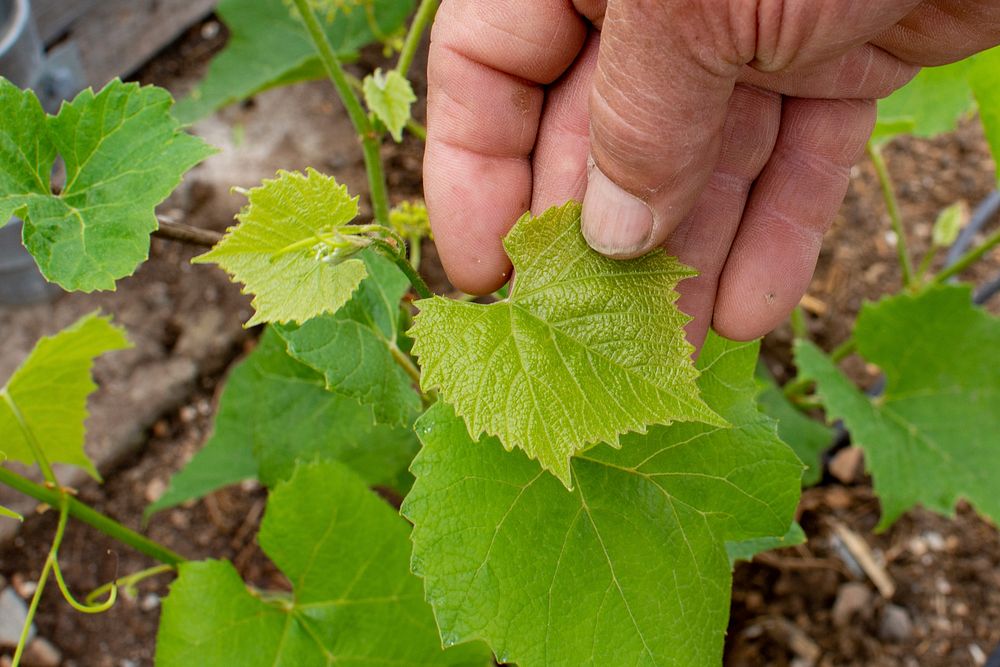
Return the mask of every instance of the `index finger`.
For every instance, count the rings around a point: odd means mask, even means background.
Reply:
[[[436,243],[449,278],[457,288],[470,293],[487,293],[501,286],[510,276],[510,264],[500,241],[514,222],[530,206],[532,187],[530,156],[534,146],[544,98],[543,86],[556,80],[573,62],[587,35],[586,23],[569,2],[554,0],[447,0],[441,7],[432,32],[428,69],[428,133],[424,164],[424,190]]]

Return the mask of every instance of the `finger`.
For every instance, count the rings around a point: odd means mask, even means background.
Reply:
[[[771,331],[785,319],[806,291],[816,264],[823,236],[841,204],[848,185],[851,166],[859,159],[875,120],[874,101],[854,100],[819,100],[784,98],[781,126],[773,154],[756,182],[741,224],[721,275],[712,324],[721,335],[738,340],[750,340]]]
[[[765,73],[813,67],[854,50],[907,14],[920,0],[812,0],[808,2],[755,2],[721,3],[704,0],[676,0],[664,1],[610,0],[607,7],[591,103],[591,149],[595,167],[590,172],[583,214],[583,232],[593,247],[612,257],[637,256],[662,243],[695,203],[717,160],[727,103],[743,66],[748,64]]]
[[[529,159],[534,143],[543,99],[542,85],[556,80],[574,59],[584,41],[587,29],[584,20],[566,3],[513,0],[501,3],[488,0],[450,0],[442,5],[433,29],[428,68],[428,135],[424,164],[425,195],[438,249],[448,276],[457,288],[473,293],[490,292],[506,282],[511,266],[500,242],[503,235],[529,205],[531,194],[531,171]]]
[[[751,186],[769,159],[777,137],[781,115],[781,97],[775,93],[738,84],[730,101],[724,128],[720,158],[706,187],[692,211],[670,236],[666,245],[667,252],[698,271],[699,276],[680,282],[678,307],[694,319],[686,327],[688,340],[699,350],[711,324],[719,278],[740,223]]]
[[[908,62],[924,66],[933,66],[951,63],[983,50],[1000,44],[1000,3],[996,0],[931,0],[922,3],[898,23],[874,39],[874,44]]]
[[[573,65],[563,78],[547,92],[532,161],[533,187],[531,210],[536,216],[552,206],[562,204],[571,199],[582,200],[586,187],[587,160],[589,153],[589,123],[588,102],[593,74],[596,67],[600,33],[593,32]]]
[[[775,72],[765,72],[748,65],[741,72],[739,81],[793,97],[828,99],[876,99],[885,97],[911,80],[919,70],[918,66],[907,63],[871,44],[864,44],[833,60],[809,67],[793,68]]]

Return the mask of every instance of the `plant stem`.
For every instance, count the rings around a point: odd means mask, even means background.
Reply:
[[[68,513],[75,518],[91,526],[146,555],[166,564],[177,565],[185,561],[184,557],[169,549],[130,529],[72,497],[67,497]],[[41,502],[46,503],[54,507],[58,506],[63,495],[59,490],[46,488],[0,466],[0,483],[10,487]]]
[[[998,245],[1000,245],[1000,229],[992,234],[979,246],[967,252],[958,259],[955,263],[943,270],[933,278],[932,284],[941,284],[964,270],[977,261],[985,254]]]
[[[801,305],[797,305],[793,310],[790,316],[790,321],[794,337],[800,339],[808,339],[808,327],[805,315]]]
[[[419,387],[420,381],[420,371],[410,358],[397,347],[393,342],[388,347],[393,358],[397,363],[410,377]]]
[[[372,246],[379,250],[384,256],[393,261],[396,265],[406,276],[417,295],[422,298],[430,298],[434,295],[425,282],[414,269],[406,258],[399,254],[394,248],[384,241],[379,239],[373,239]]]
[[[143,580],[168,572],[174,572],[177,568],[172,565],[161,564],[118,578],[111,582],[104,584],[91,592],[86,596],[85,600],[89,605],[94,600],[108,592],[117,588],[123,588],[127,591]]]
[[[933,245],[924,255],[916,270],[916,275],[915,279],[918,284],[922,283],[937,253],[938,247]]]
[[[421,245],[422,239],[419,234],[412,234],[409,239],[410,263],[415,271],[419,271],[421,260]]]
[[[222,240],[223,235],[215,231],[192,226],[158,217],[159,228],[153,232],[153,236],[160,238],[197,246],[212,248]]]
[[[59,483],[41,445],[36,439],[34,434],[28,426],[17,404],[10,395],[5,387],[0,392],[0,397],[7,405],[17,422],[22,434],[39,466],[44,477],[51,486],[58,487]]]
[[[24,623],[17,647],[12,662],[12,667],[18,667],[24,650],[27,644],[29,633],[43,592],[49,575],[52,570],[64,533],[68,515],[68,504],[69,496],[62,490],[58,503],[60,514],[56,532],[35,589]]]
[[[386,182],[380,154],[380,144],[379,137],[356,95],[352,90],[346,75],[317,18],[306,0],[293,0],[296,7],[324,67],[347,112],[356,132],[361,139],[374,217],[380,224],[387,225],[389,208]]]
[[[896,245],[899,264],[903,272],[904,286],[911,287],[914,281],[912,261],[908,249],[898,202],[887,166],[881,152],[880,148],[869,142],[867,146],[867,151],[874,166],[881,188],[893,229],[897,237]]]
[[[416,12],[402,47],[396,69],[402,76],[406,77],[427,26],[431,22],[439,4],[438,0],[422,0]]]
[[[850,337],[834,349],[830,354],[831,361],[836,364],[842,361],[857,350],[857,345],[856,340],[852,337]]]

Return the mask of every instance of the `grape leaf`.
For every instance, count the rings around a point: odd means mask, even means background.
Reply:
[[[503,240],[518,275],[509,299],[488,305],[460,302],[438,297],[417,302],[420,311],[409,334],[416,340],[413,350],[421,362],[423,388],[434,389],[464,418],[473,437],[483,432],[497,436],[508,450],[518,446],[571,488],[570,457],[592,443],[607,442],[617,445],[620,433],[644,430],[650,424],[686,420],[725,425],[700,399],[695,381],[697,377],[683,329],[689,318],[676,308],[676,284],[695,273],[658,250],[636,260],[611,260],[590,249],[580,231],[580,205],[572,202],[535,217],[525,214]]]
[[[343,242],[339,231],[358,215],[357,197],[350,198],[346,186],[337,184],[335,179],[308,168],[305,173],[278,171],[276,179],[265,180],[262,186],[248,190],[248,203],[237,217],[240,224],[230,228],[224,238],[211,251],[192,260],[196,263],[217,263],[236,280],[245,284],[244,293],[252,293],[256,314],[246,323],[247,327],[267,322],[303,322],[324,313],[334,312],[347,302],[366,274],[364,262],[354,256],[341,257],[340,250],[329,245]]]
[[[335,462],[299,466],[290,480],[273,489],[259,535],[260,546],[292,583],[292,594],[252,592],[244,585],[231,563],[219,561],[191,562],[180,565],[178,577],[164,603],[156,650],[156,664],[162,667],[182,666],[227,667],[341,665],[491,665],[489,652],[479,643],[442,651],[431,610],[423,599],[419,580],[408,572],[408,525],[346,468]]]
[[[325,74],[312,45],[299,20],[293,16],[288,5],[281,0],[220,0],[215,12],[229,29],[229,39],[225,49],[214,58],[204,79],[190,95],[178,103],[175,114],[185,122],[192,122],[220,108],[272,87],[313,79],[324,78]],[[412,0],[365,0],[363,6],[325,16],[324,30],[336,54],[345,60],[356,57],[358,49],[375,40],[393,32],[403,24],[413,5]]]
[[[96,479],[100,478],[93,464],[84,452],[85,426],[87,397],[96,387],[91,377],[91,369],[95,358],[106,352],[130,347],[124,331],[110,323],[110,318],[90,314],[53,336],[41,338],[32,351],[0,390],[0,440],[3,444],[5,454],[13,460],[29,465],[35,464],[34,447],[40,449],[49,463],[65,463],[81,467]]]
[[[1000,165],[1000,48],[995,48],[975,56],[969,76],[970,84],[979,109],[980,119],[996,165]],[[995,170],[998,179],[1000,179],[1000,166]]]
[[[713,335],[708,338],[698,363],[703,372],[698,382],[708,403],[734,425],[730,429],[692,422],[650,427],[647,433],[623,435],[621,449],[600,445],[572,459],[576,488],[571,492],[520,452],[506,453],[494,437],[475,444],[449,405],[438,402],[416,423],[424,446],[411,468],[417,478],[402,511],[414,524],[412,570],[424,578],[426,592],[446,643],[483,638],[503,662],[531,665],[720,664],[728,613],[731,570],[725,542],[787,534],[799,494],[802,467],[792,451],[777,438],[774,423],[755,408],[753,374],[758,344],[731,343]]]
[[[371,485],[395,485],[418,448],[411,430],[375,425],[371,409],[360,406],[354,400],[338,396],[325,390],[322,376],[288,355],[281,337],[269,328],[256,349],[233,370],[221,395],[213,434],[205,445],[185,467],[172,478],[168,490],[145,511],[147,515],[205,495],[219,488],[251,478],[257,478],[269,486],[289,477],[298,459],[335,459],[347,465]]]
[[[410,82],[395,69],[383,74],[382,69],[376,69],[375,72],[366,76],[363,82],[363,92],[366,104],[371,112],[384,124],[396,142],[402,142],[402,131],[411,116],[411,106],[417,99]]]
[[[786,534],[779,537],[770,536],[735,542],[726,542],[726,549],[731,565],[737,561],[751,561],[758,554],[775,549],[783,548],[803,544],[807,541],[807,537],[802,528],[797,522],[793,522]]]
[[[995,470],[1000,469],[1000,325],[1000,321],[973,305],[969,286],[933,287],[918,295],[901,295],[863,306],[855,332],[859,352],[870,362],[878,365],[887,376],[884,395],[870,400],[839,372],[830,359],[811,343],[799,343],[796,347],[796,361],[802,377],[817,381],[817,394],[831,418],[843,419],[855,443],[865,449],[865,459],[882,505],[881,530],[889,526],[905,511],[918,504],[940,513],[951,513],[957,500],[966,498],[994,521],[1000,520],[1000,496],[996,492]]]
[[[64,103],[57,116],[46,116],[32,91],[22,91],[4,79],[0,81],[0,227],[14,214],[24,220],[22,239],[46,278],[70,291],[114,290],[116,280],[129,275],[148,257],[149,235],[158,225],[153,209],[176,188],[184,173],[215,150],[198,138],[184,133],[169,111],[173,101],[167,90],[114,80],[96,95],[89,89],[80,93],[71,103]],[[66,183],[58,195],[52,193],[50,174],[57,154],[62,157],[66,170]]]
[[[822,475],[822,453],[832,445],[834,438],[833,429],[805,415],[789,402],[770,374],[760,363],[757,369],[758,406],[761,410],[777,422],[779,438],[790,446],[799,458],[806,466],[802,481],[803,486],[810,486],[818,483]]]
[[[367,249],[358,256],[365,263],[367,274],[351,301],[334,314],[318,317],[299,325],[278,325],[277,330],[285,340],[291,355],[325,376],[327,390],[354,399],[371,408],[378,422],[409,427],[421,406],[421,399],[413,386],[414,381],[395,360],[393,356],[406,357],[396,345],[399,302],[409,289],[408,279],[392,262],[373,251]]]

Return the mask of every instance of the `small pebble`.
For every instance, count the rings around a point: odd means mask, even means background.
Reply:
[[[913,633],[913,625],[909,614],[905,608],[892,604],[888,604],[883,610],[878,632],[881,639],[885,641],[894,642],[902,642],[907,640]]]
[[[56,647],[44,638],[38,637],[27,645],[23,657],[23,664],[27,667],[59,667],[62,660],[62,654]]]
[[[866,584],[855,582],[849,582],[840,586],[832,611],[832,618],[835,626],[840,627],[846,626],[857,614],[866,615],[870,610],[870,605],[873,594]]]
[[[27,603],[11,588],[6,588],[0,594],[0,647],[14,647],[18,644],[23,627],[27,617]],[[29,637],[33,636],[34,630],[33,628]]]

